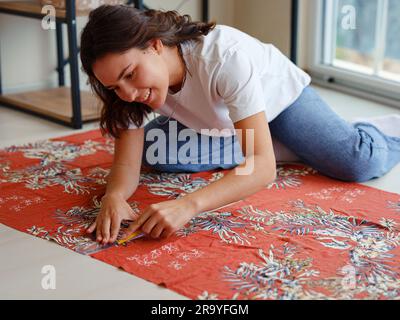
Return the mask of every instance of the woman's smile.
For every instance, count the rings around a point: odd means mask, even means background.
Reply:
[[[138,102],[146,104],[147,103],[149,103],[152,91],[152,90],[150,87],[146,92],[144,96],[138,100]]]

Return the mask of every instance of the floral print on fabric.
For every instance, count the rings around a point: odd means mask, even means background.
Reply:
[[[86,234],[85,230],[96,219],[101,207],[100,199],[104,193],[113,156],[113,140],[101,136],[100,131],[93,131],[0,150],[0,222],[6,225],[115,266],[137,276],[175,291],[190,298],[206,300],[231,299],[400,299],[400,195],[352,183],[340,182],[321,175],[312,168],[300,164],[278,165],[277,179],[259,192],[229,205],[206,212],[201,212],[170,238],[157,240],[145,237],[118,244],[103,246],[94,241],[94,236]],[[159,173],[143,168],[138,187],[128,202],[137,217],[151,204],[181,198],[222,178],[229,172],[223,170],[198,173]],[[123,221],[122,230],[128,226],[129,221]]]

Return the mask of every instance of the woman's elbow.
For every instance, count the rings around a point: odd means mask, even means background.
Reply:
[[[248,175],[252,175],[255,181],[259,182],[261,188],[262,188],[276,180],[277,174],[276,163],[275,159],[270,159],[269,157],[261,156],[256,156],[246,160],[243,167],[241,167],[241,174]]]
[[[263,166],[257,171],[261,173],[262,174],[255,174],[261,178],[261,184],[264,186],[269,184],[275,181],[277,177],[276,161],[272,164],[268,164]]]
[[[276,165],[269,170],[267,170],[266,175],[264,182],[267,185],[275,181],[277,177],[277,174]]]

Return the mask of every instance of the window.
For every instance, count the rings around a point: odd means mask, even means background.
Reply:
[[[314,51],[310,70],[314,77],[374,94],[400,102],[400,18],[400,0],[318,0],[314,2],[315,6],[313,14],[317,17],[314,27],[313,47]]]

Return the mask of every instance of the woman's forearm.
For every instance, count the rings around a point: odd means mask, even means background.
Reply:
[[[256,155],[246,158],[246,162],[232,170],[225,176],[219,180],[214,182],[207,186],[184,197],[193,204],[197,213],[203,212],[219,208],[242,199],[255,193],[263,189],[268,184],[274,181],[276,177],[276,165],[266,165],[265,158]],[[253,161],[254,166],[250,174],[239,175],[237,174],[240,170],[245,171],[244,169]]]
[[[126,201],[136,190],[139,183],[139,173],[136,173],[134,169],[130,166],[117,164],[113,164],[108,177],[107,176],[107,181],[106,196],[111,195],[117,195],[121,196]]]

